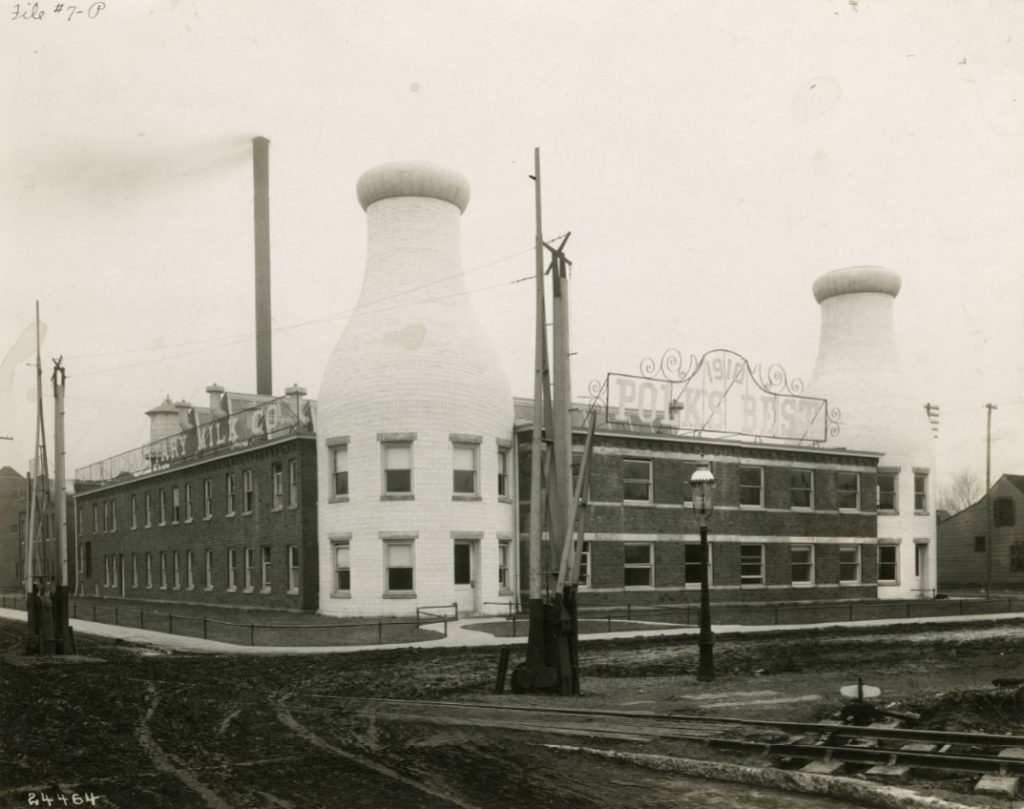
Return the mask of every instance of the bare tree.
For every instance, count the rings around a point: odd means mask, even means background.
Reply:
[[[978,500],[982,494],[983,486],[977,475],[969,469],[965,467],[955,473],[946,485],[940,487],[938,498],[938,509],[953,513],[958,513]]]

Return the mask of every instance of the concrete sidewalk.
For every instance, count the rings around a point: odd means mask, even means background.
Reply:
[[[521,645],[526,643],[526,637],[497,637],[471,627],[503,621],[501,617],[483,617],[449,621],[447,637],[412,643],[375,644],[354,646],[275,647],[238,645],[192,637],[75,619],[69,622],[77,634],[120,640],[127,643],[169,652],[200,654],[285,655],[332,654],[366,651],[409,648],[454,648]],[[941,634],[927,632],[928,624],[955,624],[971,630],[971,635],[986,634],[1024,638],[1024,616],[1018,613],[973,616],[931,617],[809,624],[743,626],[739,625],[715,625],[715,635],[736,634],[763,634],[791,631],[851,627],[861,628],[918,625],[925,629],[924,634]],[[580,636],[580,642],[659,636],[698,636],[698,627],[682,627],[645,622],[649,629],[586,634]],[[24,611],[0,608],[0,619],[23,622],[28,619]],[[1022,625],[1015,627],[986,627],[977,625],[1007,620],[1018,620]]]

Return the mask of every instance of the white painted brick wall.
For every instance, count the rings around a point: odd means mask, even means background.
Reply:
[[[841,409],[841,429],[833,444],[882,453],[879,468],[898,468],[898,514],[878,516],[878,538],[899,540],[899,586],[878,586],[879,598],[905,598],[934,595],[936,584],[936,532],[935,511],[936,471],[934,438],[924,408],[925,398],[918,394],[900,360],[893,321],[894,295],[878,292],[860,291],[837,295],[821,301],[821,332],[816,366],[807,386],[808,394],[826,397],[830,406]],[[928,469],[927,496],[928,514],[914,514],[914,469]],[[914,577],[915,539],[928,539],[928,557],[924,577]],[[856,288],[857,268],[850,269],[850,279]]]
[[[476,556],[476,599],[479,612],[505,612],[505,607],[484,603],[510,600],[498,594],[498,534],[513,535],[513,505],[497,499],[497,439],[511,441],[513,420],[511,392],[497,356],[488,341],[465,290],[459,244],[460,209],[449,202],[426,196],[400,196],[375,201],[367,210],[368,237],[366,269],[357,309],[329,359],[319,396],[317,433],[320,582],[320,612],[339,615],[412,615],[417,606],[454,603],[452,531],[482,533]],[[382,501],[382,459],[378,433],[413,433],[413,501]],[[386,599],[383,533],[415,533],[415,599]],[[452,501],[452,433],[480,436],[478,473],[479,501]],[[332,480],[327,440],[348,435],[349,503],[329,503]],[[332,598],[334,571],[330,535],[351,534],[351,599]]]

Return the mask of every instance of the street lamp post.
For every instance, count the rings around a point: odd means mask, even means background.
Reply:
[[[702,466],[693,473],[690,479],[694,512],[698,515],[701,546],[701,596],[699,618],[699,659],[697,675],[697,681],[709,682],[714,680],[713,643],[711,627],[709,586],[708,519],[713,510],[712,495],[715,479],[708,466]]]

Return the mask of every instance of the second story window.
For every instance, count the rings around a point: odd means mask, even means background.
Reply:
[[[837,474],[837,492],[838,506],[840,510],[859,510],[860,506],[860,478],[858,473],[853,473],[841,472]]]
[[[498,453],[497,492],[499,497],[505,497],[509,496],[509,491],[508,482],[510,449],[506,448],[499,448]]]
[[[233,516],[236,511],[236,498],[235,479],[234,475],[229,473],[225,477],[226,507],[226,516]]]
[[[172,513],[172,523],[177,523],[180,519],[181,506],[180,499],[180,492],[179,488],[175,486],[171,491],[172,495],[171,499]]]
[[[890,472],[879,472],[877,476],[878,492],[878,500],[877,507],[879,512],[891,512],[896,513],[898,510],[898,474]]]
[[[347,496],[349,492],[348,469],[348,449],[347,445],[338,445],[330,448],[331,457],[332,493],[335,496],[343,497]]]
[[[384,488],[384,494],[412,494],[412,444],[407,442],[383,444]]]
[[[159,493],[159,525],[166,525],[167,512],[166,490],[161,489]]]
[[[272,466],[272,506],[275,510],[283,508],[284,502],[284,490],[283,465],[275,462]]]
[[[813,472],[809,470],[791,470],[790,477],[791,508],[813,509]]]
[[[453,444],[453,493],[472,495],[477,494],[477,446],[470,444]]]
[[[243,501],[242,505],[243,513],[250,513],[253,511],[255,496],[254,483],[252,470],[244,470],[242,474]]]
[[[993,502],[993,527],[1013,527],[1015,524],[1015,514],[1014,501],[1008,497],[998,497]]]
[[[132,530],[137,529],[138,525],[137,498],[136,494],[132,494],[130,498],[130,527]]]
[[[741,467],[739,471],[739,501],[741,506],[760,507],[764,505],[763,477],[764,470],[760,467]]]
[[[652,502],[653,462],[649,460],[629,459],[623,459],[623,502]]]
[[[212,516],[212,479],[205,479],[203,486],[204,512],[204,519],[210,519]]]
[[[191,522],[193,518],[193,488],[191,482],[185,485],[185,522]]]
[[[914,473],[914,507],[916,513],[927,513],[928,509],[927,494],[927,483],[928,477],[927,473]]]
[[[144,495],[145,527],[150,527],[152,523],[152,499],[150,494],[147,490]]]
[[[299,476],[298,461],[294,460],[290,460],[288,469],[289,489],[289,494],[288,503],[289,507],[294,508],[298,506],[299,498]]]

